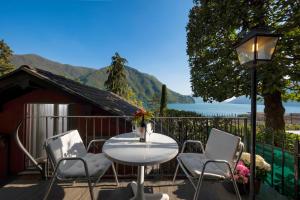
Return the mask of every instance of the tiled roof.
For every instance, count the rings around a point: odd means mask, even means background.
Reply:
[[[88,86],[59,75],[57,75],[47,71],[27,66],[21,66],[19,69],[11,73],[17,73],[17,71],[24,71],[40,79],[48,82],[54,85],[58,88],[73,95],[77,96],[86,100],[94,104],[104,110],[110,112],[115,115],[123,116],[125,115],[129,116],[133,114],[138,108],[137,106],[133,105],[121,97],[111,92],[95,88],[95,87]]]

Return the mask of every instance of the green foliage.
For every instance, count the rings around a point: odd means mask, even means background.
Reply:
[[[294,152],[295,142],[298,140],[300,140],[300,136],[299,135],[285,132],[275,132],[267,128],[263,125],[259,125],[257,128],[257,141],[264,144],[273,145],[280,148],[284,148],[286,150],[290,152]],[[286,127],[287,131],[288,129],[295,130],[300,130],[300,125],[287,125]]]
[[[300,52],[300,17],[299,12],[300,6],[299,2],[291,0],[285,1],[277,1],[273,0],[261,1],[245,1],[239,0],[217,1],[195,0],[195,6],[190,10],[189,21],[187,28],[187,38],[188,40],[187,51],[191,68],[191,76],[192,90],[196,96],[202,96],[205,102],[215,100],[222,101],[233,96],[249,95],[250,91],[250,81],[249,70],[245,67],[239,64],[234,46],[244,33],[248,31],[256,25],[268,25],[273,30],[283,34],[283,38],[279,41],[274,58],[271,63],[262,65],[258,68],[259,92],[262,95],[279,91],[287,96],[285,97],[299,100],[300,68],[299,60]]]
[[[61,64],[44,58],[37,55],[31,54],[25,55],[14,55],[12,58],[12,63],[16,66],[20,66],[24,64],[34,67],[43,69],[51,72],[55,74],[62,75],[66,77],[74,80],[78,80],[82,83],[96,88],[105,89],[104,83],[108,76],[107,72],[107,67],[102,68],[97,70],[90,68],[69,65],[65,64]],[[125,66],[127,77],[127,81],[129,86],[133,91],[136,95],[137,99],[143,102],[147,106],[151,104],[152,97],[159,94],[161,87],[162,83],[153,76],[141,72],[131,67]],[[168,103],[192,103],[195,101],[189,96],[182,95],[171,90],[168,90]],[[158,105],[159,107],[159,100]]]
[[[195,112],[187,111],[183,111],[172,109],[167,109],[165,113],[166,116],[169,117],[201,117],[201,114]]]
[[[142,108],[143,106],[143,102],[138,99],[137,99],[136,95],[130,87],[128,87],[127,90],[126,94],[124,98],[126,99],[131,103],[137,106]]]
[[[154,112],[154,113],[158,113],[159,112],[160,104],[160,97],[158,93],[155,93],[152,97],[148,102],[148,108]]]
[[[164,116],[164,114],[167,108],[167,88],[165,84],[163,84],[162,87],[161,94],[160,109],[160,116]]]
[[[128,61],[124,58],[123,58],[116,52],[114,56],[112,57],[112,61],[111,66],[108,67],[107,70],[108,77],[104,84],[107,89],[108,90],[124,98],[130,102],[131,103],[140,107],[142,107],[143,106],[141,101],[137,99],[136,95],[132,89],[128,86],[126,74],[125,65]]]
[[[0,40],[0,76],[9,72],[15,69],[14,68],[13,64],[10,61],[13,52],[10,48],[4,41],[5,40]]]
[[[128,89],[128,86],[126,78],[125,67],[126,62],[127,64],[127,60],[124,58],[123,58],[116,52],[114,56],[112,57],[112,61],[111,66],[108,67],[107,70],[108,77],[104,84],[107,90],[108,90],[120,96],[125,97],[126,93]]]
[[[192,88],[194,95],[203,97],[203,101],[222,101],[233,96],[250,95],[250,80],[249,69],[245,66],[240,66],[234,46],[243,36],[247,32],[256,26],[268,26],[272,31],[284,34],[278,43],[275,55],[272,61],[258,66],[258,92],[264,99],[265,104],[266,122],[267,126],[275,131],[284,129],[284,122],[283,118],[285,109],[282,106],[282,95],[286,99],[299,100],[300,68],[300,28],[299,24],[300,18],[299,12],[300,8],[299,2],[291,0],[284,1],[268,0],[245,1],[239,0],[217,1],[195,0],[195,6],[191,9],[187,29],[187,52],[191,69],[191,78]]]

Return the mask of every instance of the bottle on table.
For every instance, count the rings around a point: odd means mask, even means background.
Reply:
[[[140,135],[141,133],[140,138],[140,142],[145,142],[146,136],[146,125],[144,120],[144,116],[143,114],[141,123],[140,128],[141,126]]]

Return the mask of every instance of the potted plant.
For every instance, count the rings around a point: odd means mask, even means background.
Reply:
[[[250,171],[248,167],[246,166],[245,165],[243,161],[239,161],[239,163],[237,165],[236,170],[234,175],[234,179],[235,179],[238,186],[238,187],[240,194],[248,194],[249,192],[248,187],[249,189],[249,183]]]
[[[147,111],[143,109],[139,109],[134,113],[132,121],[133,125],[134,126],[136,131],[139,135],[141,139],[142,142],[146,141],[146,133],[149,132],[149,133],[152,132],[152,126],[150,122],[153,117],[153,113],[149,111]]]
[[[243,161],[239,161],[238,165],[237,163],[236,169],[234,173],[234,178],[237,184],[238,189],[240,194],[242,195],[250,193],[249,192],[249,183],[250,171],[248,167],[246,166],[245,165]],[[233,187],[232,183],[228,182],[225,182],[224,185],[227,190],[232,193],[235,193],[234,187]]]
[[[267,174],[270,170],[271,172],[271,167],[260,155],[256,155],[256,168],[255,185],[255,191],[257,195],[260,192],[261,182],[264,182],[267,177]],[[245,152],[243,152],[241,158],[241,162],[242,160],[245,165],[245,166],[249,168],[251,163],[250,154]]]

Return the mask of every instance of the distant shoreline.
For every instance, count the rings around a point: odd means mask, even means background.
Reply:
[[[192,111],[200,114],[208,116],[215,115],[238,115],[249,114],[251,110],[251,106],[250,104],[246,104],[228,103],[223,102],[221,103],[202,103],[188,104],[176,103],[168,104],[168,108],[178,110],[188,111]],[[296,113],[300,113],[300,106],[296,105],[284,105],[284,106],[286,110],[285,114]],[[264,113],[264,105],[257,105],[257,112],[262,113]]]

